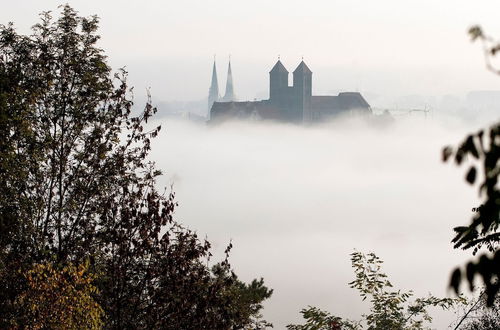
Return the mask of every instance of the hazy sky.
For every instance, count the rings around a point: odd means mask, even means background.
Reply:
[[[228,55],[232,55],[236,92],[242,100],[265,97],[268,90],[268,72],[279,55],[291,72],[303,56],[314,73],[313,87],[314,93],[334,93],[344,90],[356,90],[379,96],[394,96],[410,94],[434,94],[463,93],[471,90],[498,89],[500,79],[485,70],[480,46],[469,43],[466,31],[471,24],[480,23],[493,35],[500,36],[500,3],[496,1],[381,0],[377,1],[345,0],[319,0],[313,1],[273,0],[236,1],[232,0],[134,1],[68,1],[83,15],[96,14],[101,17],[102,46],[110,57],[113,67],[127,66],[132,82],[140,92],[149,85],[156,100],[182,100],[201,99],[207,96],[213,55],[217,53],[220,89],[224,89]],[[0,24],[13,20],[23,33],[37,20],[37,13],[46,10],[56,10],[61,1],[22,0],[5,2],[0,13]]]

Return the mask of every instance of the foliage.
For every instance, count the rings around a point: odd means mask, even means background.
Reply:
[[[251,283],[247,284],[235,279],[232,286],[227,293],[227,299],[232,302],[232,312],[235,316],[234,319],[245,320],[251,320],[247,325],[241,322],[232,326],[233,329],[238,329],[242,328],[249,329],[264,329],[267,327],[273,327],[272,324],[262,319],[262,315],[260,313],[263,308],[262,301],[271,297],[273,291],[264,286],[264,282],[262,278],[258,280],[254,279]]]
[[[305,325],[288,325],[286,329],[293,330],[331,330],[352,329],[354,330],[361,329],[359,323],[352,322],[330,314],[330,313],[311,306],[309,306],[301,310],[300,312],[306,321]]]
[[[22,323],[30,329],[100,329],[103,324],[103,311],[100,305],[92,297],[98,290],[92,283],[96,277],[88,273],[88,263],[77,266],[71,264],[59,270],[54,268],[50,263],[36,265],[24,275],[28,288],[18,298],[18,302],[25,311],[26,320]]]
[[[487,305],[486,291],[482,290],[478,298],[475,300],[470,301],[464,310],[463,314],[454,329],[469,330],[495,330],[500,329],[500,299],[497,297],[494,303],[490,306]]]
[[[100,274],[94,284],[99,290],[91,294],[106,313],[105,328],[224,329],[252,324],[260,309],[260,302],[272,294],[263,284],[241,288],[241,292],[256,291],[250,300],[236,302],[229,298],[240,285],[228,262],[229,246],[224,260],[219,263],[216,272],[209,268],[210,243],[197,237],[196,233],[185,228],[172,218],[176,204],[173,193],[157,191],[156,180],[161,173],[148,158],[152,138],[157,137],[160,127],[146,129],[149,120],[156,110],[149,101],[138,116],[132,116],[132,89],[127,86],[127,72],[123,69],[113,75],[102,49],[98,48],[98,17],[82,18],[69,5],[64,5],[59,19],[53,20],[50,13],[43,13],[31,36],[18,35],[12,25],[0,27],[0,328],[23,316],[24,310],[18,306],[19,298],[29,285],[18,278],[12,269],[30,270],[37,264],[53,263],[66,267],[89,260],[89,273]]]
[[[455,269],[452,275],[450,285],[458,292],[462,277],[466,277],[472,291],[475,275],[480,275],[486,288],[487,300],[488,304],[492,304],[500,287],[500,254],[499,250],[500,236],[499,228],[500,222],[500,190],[498,184],[498,180],[500,173],[500,123],[496,123],[488,130],[481,130],[474,134],[469,135],[457,148],[447,147],[443,150],[443,161],[454,158],[457,165],[461,165],[468,159],[471,164],[465,178],[468,183],[472,185],[476,184],[479,171],[482,181],[477,183],[479,194],[483,201],[482,205],[478,208],[469,226],[462,226],[454,228],[455,236],[452,241],[455,248],[471,249],[474,256],[483,248],[487,251],[479,257],[478,261],[469,261],[463,270],[459,268]]]
[[[492,305],[497,296],[500,286],[500,253],[498,249],[500,238],[499,226],[500,222],[500,192],[498,184],[498,180],[500,173],[500,122],[490,127],[489,131],[485,130],[469,135],[456,149],[449,146],[443,149],[443,161],[454,158],[457,165],[461,165],[465,160],[470,159],[474,163],[469,167],[465,179],[471,185],[475,185],[479,167],[481,172],[482,182],[477,183],[480,196],[484,203],[477,208],[477,212],[468,226],[462,226],[454,228],[456,235],[452,241],[455,248],[471,249],[474,256],[481,248],[485,248],[488,252],[484,253],[475,261],[468,261],[464,269],[457,268],[453,271],[450,282],[451,287],[458,293],[462,278],[466,277],[471,291],[473,288],[475,275],[481,275],[485,287],[488,305]],[[487,68],[497,74],[500,73],[491,63],[490,58],[496,55],[500,49],[500,44],[485,34],[480,26],[472,26],[469,31],[472,41],[481,40],[483,47]]]
[[[427,308],[432,306],[444,309],[448,309],[461,300],[446,298],[438,298],[431,295],[425,298],[417,298],[412,302],[408,301],[413,295],[413,291],[403,292],[400,290],[393,290],[391,282],[387,279],[387,275],[381,272],[381,265],[383,261],[373,253],[366,255],[359,252],[355,252],[351,254],[351,261],[356,275],[356,279],[350,283],[350,286],[357,289],[364,301],[369,297],[372,306],[369,315],[364,316],[368,329],[422,329],[425,322],[431,323],[432,319],[428,313]]]
[[[472,41],[480,41],[482,42],[486,66],[489,70],[497,74],[500,74],[500,70],[499,70],[492,64],[491,59],[493,57],[500,51],[500,42],[496,41],[491,37],[484,33],[483,29],[478,25],[474,25],[469,28],[468,32],[470,37]]]
[[[381,271],[382,260],[373,253],[365,254],[355,251],[351,256],[351,262],[356,276],[355,280],[349,283],[350,287],[358,290],[363,301],[369,299],[371,304],[370,313],[363,316],[362,322],[353,322],[339,318],[313,307],[300,311],[308,322],[304,325],[290,325],[287,329],[296,330],[316,329],[321,330],[350,329],[363,329],[362,324],[366,324],[366,329],[372,330],[395,329],[425,329],[424,324],[433,320],[426,310],[430,307],[440,307],[446,310],[459,303],[463,303],[463,299],[439,298],[430,295],[425,298],[417,298],[410,302],[410,298],[414,295],[412,291],[406,292],[394,289],[386,274]]]

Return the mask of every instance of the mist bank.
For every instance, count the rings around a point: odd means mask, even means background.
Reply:
[[[173,185],[179,205],[174,216],[178,221],[208,237],[218,256],[231,239],[235,247],[230,261],[243,281],[262,276],[275,293],[265,307],[265,315],[279,330],[289,323],[299,321],[299,310],[308,305],[318,306],[340,316],[356,319],[368,307],[347,284],[355,277],[350,266],[349,255],[354,249],[365,252],[373,251],[385,261],[384,267],[396,288],[413,289],[417,295],[445,295],[451,269],[469,257],[467,252],[453,250],[450,243],[453,226],[469,223],[471,211],[479,202],[476,190],[464,183],[464,169],[441,162],[441,148],[446,145],[459,143],[466,134],[486,125],[486,121],[467,124],[457,117],[413,117],[397,120],[392,125],[373,125],[364,120],[345,120],[309,127],[270,123],[227,122],[221,125],[211,126],[176,120],[159,120],[163,128],[160,135],[152,144],[152,158],[165,173],[157,184],[163,187]],[[437,312],[434,327],[445,328],[452,320],[453,314]]]

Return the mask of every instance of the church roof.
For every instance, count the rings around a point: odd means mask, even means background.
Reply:
[[[278,60],[271,70],[270,73],[276,73],[274,72],[283,73],[288,73],[287,69],[284,66],[280,60]]]
[[[350,108],[370,108],[370,105],[368,103],[359,92],[343,92],[338,94],[339,102],[343,107]]]
[[[308,68],[308,67],[303,60],[302,60],[300,64],[298,66],[293,73],[307,73],[309,74],[313,72]]]
[[[340,111],[354,109],[368,109],[371,107],[359,92],[343,92],[336,96],[312,96],[311,101],[311,106],[313,110],[317,110]]]

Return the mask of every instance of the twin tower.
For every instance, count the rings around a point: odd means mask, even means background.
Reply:
[[[281,109],[286,121],[297,122],[307,120],[310,116],[312,96],[312,72],[305,63],[304,61],[301,61],[297,68],[293,71],[293,86],[288,86],[288,79],[289,73],[279,59],[270,72],[270,103],[276,108]]]
[[[230,102],[235,101],[232,73],[231,66],[231,61],[229,60],[227,77],[225,95],[221,99],[219,92],[217,75],[216,66],[215,60],[214,59],[211,84],[209,89],[208,104],[208,118],[210,118],[210,110],[214,102]]]

